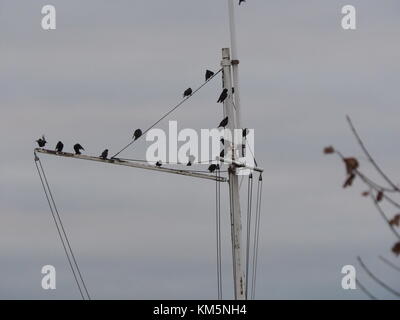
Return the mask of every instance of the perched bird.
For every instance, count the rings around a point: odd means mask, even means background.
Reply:
[[[208,169],[210,173],[214,173],[215,171],[220,169],[220,166],[217,164],[211,164],[208,168]]]
[[[220,141],[222,144],[223,145],[225,145],[225,139],[223,138],[221,138]]]
[[[206,69],[205,80],[206,81],[207,81],[212,77],[213,77],[215,73],[213,71],[207,70]]]
[[[84,152],[84,148],[78,143],[74,145],[74,148],[73,146],[76,155],[80,155],[81,154],[80,150],[83,150]]]
[[[103,158],[101,159],[106,160],[108,156],[108,149],[105,149],[100,156],[100,158]]]
[[[242,130],[242,134],[243,138],[246,138],[249,133],[249,129],[247,128],[246,128]]]
[[[228,122],[228,117],[227,117],[223,119],[219,125],[218,128],[222,127],[225,128],[227,126]]]
[[[187,97],[191,96],[193,92],[191,88],[187,88],[189,89],[186,89],[183,95],[184,98]]]
[[[189,160],[187,164],[187,166],[192,166],[193,162],[195,161],[195,157],[192,155],[191,155],[187,158],[189,158]]]
[[[45,137],[43,134],[42,137],[39,139],[35,141],[38,143],[39,147],[43,148],[47,142],[45,139]]]
[[[55,150],[58,152],[62,152],[64,145],[61,141],[59,141],[56,146]]]
[[[244,0],[239,0],[239,4],[240,6],[242,2],[247,2]]]
[[[157,161],[156,165],[157,167],[161,167],[162,166],[162,162],[161,161]]]
[[[223,103],[226,99],[228,96],[228,89],[224,89],[219,98],[217,102],[218,103]]]
[[[220,153],[220,157],[223,158],[224,158],[225,154],[224,148]]]
[[[143,134],[141,129],[137,129],[137,131],[136,129],[133,135],[133,139],[136,140],[142,136],[142,134]]]

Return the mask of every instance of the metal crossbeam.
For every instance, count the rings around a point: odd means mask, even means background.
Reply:
[[[84,155],[77,155],[72,153],[62,152],[56,152],[56,151],[39,148],[35,148],[35,152],[49,155],[70,158],[86,160],[100,162],[110,164],[137,168],[156,171],[161,172],[181,175],[210,180],[222,182],[226,182],[229,180],[224,177],[220,177],[208,174],[199,173],[191,171],[159,167],[152,165],[141,163],[131,161],[121,160],[117,158],[111,159],[104,159],[97,157],[90,156]]]

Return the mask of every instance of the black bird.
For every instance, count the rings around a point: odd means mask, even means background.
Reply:
[[[162,166],[162,162],[161,161],[157,161],[156,165],[157,167],[161,167]]]
[[[220,168],[221,167],[217,164],[218,165],[214,164],[211,164],[208,169],[210,173],[214,173],[216,171],[214,170],[219,170]]]
[[[242,2],[247,2],[244,0],[239,0],[239,4],[240,6]]]
[[[246,128],[242,130],[242,134],[243,138],[246,138],[249,133],[249,129],[247,128]]]
[[[45,139],[45,137],[43,134],[42,137],[39,139],[35,141],[38,143],[39,147],[43,148],[47,142]]]
[[[101,159],[106,160],[108,156],[108,149],[105,149],[100,156],[100,158],[103,158]]]
[[[218,103],[223,103],[228,96],[228,89],[224,89],[219,98],[217,102]]]
[[[227,117],[223,119],[219,125],[218,128],[222,127],[225,128],[227,126],[228,122],[228,117]]]
[[[56,146],[55,150],[58,152],[62,152],[63,148],[64,148],[64,144],[60,141],[59,141]]]
[[[220,157],[223,158],[224,158],[225,154],[224,149],[220,152]]]
[[[191,88],[187,88],[189,89],[186,89],[183,95],[184,98],[187,97],[191,96],[193,92]]]
[[[206,70],[205,79],[205,81],[207,81],[216,74],[212,71],[208,70]]]
[[[76,155],[80,155],[81,154],[80,150],[83,150],[84,152],[84,148],[78,143],[74,145],[74,148],[73,146]]]
[[[222,144],[223,145],[225,145],[225,139],[223,138],[221,138],[220,141]]]
[[[189,160],[187,164],[187,166],[192,166],[193,162],[195,161],[195,157],[192,155],[191,155],[187,158],[189,158]]]
[[[137,129],[137,131],[136,129],[133,135],[133,139],[136,140],[142,136],[142,134],[143,134],[141,129]]]

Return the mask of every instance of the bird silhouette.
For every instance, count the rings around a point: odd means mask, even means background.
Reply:
[[[74,148],[73,146],[76,155],[80,155],[81,154],[80,150],[83,150],[84,152],[84,148],[78,143],[74,145]]]
[[[187,166],[192,166],[192,165],[194,162],[196,158],[192,155],[191,155],[187,158],[189,158],[189,160],[187,164]]]
[[[187,88],[189,89],[186,89],[183,95],[184,98],[187,97],[191,96],[193,92],[191,88]]]
[[[205,80],[206,81],[207,81],[212,77],[213,77],[215,73],[213,71],[207,70],[206,69]]]
[[[225,154],[224,148],[220,153],[220,157],[223,158],[224,158]]]
[[[162,166],[162,162],[161,161],[157,161],[156,165],[157,167],[161,167]]]
[[[46,144],[47,142],[44,135],[42,135],[42,137],[35,141],[38,143],[39,147],[43,148]]]
[[[220,169],[220,166],[217,164],[211,164],[208,168],[208,170],[210,173],[214,173],[215,171]]]
[[[221,138],[220,141],[222,144],[223,145],[225,145],[225,139],[223,138]]]
[[[55,150],[58,152],[62,152],[63,148],[64,148],[64,144],[60,141],[59,141],[56,146]]]
[[[240,6],[242,2],[247,2],[244,0],[239,0],[239,4]]]
[[[100,158],[103,158],[101,159],[106,160],[108,156],[108,149],[105,149],[100,156]]]
[[[141,129],[136,129],[133,135],[133,139],[136,140],[142,136],[142,134],[143,134]]]
[[[228,89],[224,89],[221,94],[217,102],[218,103],[223,103],[226,99],[228,96]]]
[[[227,125],[229,120],[228,121],[228,117],[227,117],[223,119],[219,125],[218,128],[223,127],[224,129]]]
[[[243,138],[246,138],[249,133],[249,129],[247,128],[246,128],[242,130],[242,134]]]

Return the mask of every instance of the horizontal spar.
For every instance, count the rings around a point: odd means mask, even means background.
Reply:
[[[62,152],[58,152],[51,150],[36,148],[34,152],[62,157],[79,159],[99,162],[116,165],[131,167],[162,172],[181,175],[205,179],[222,182],[227,182],[229,179],[222,177],[218,177],[213,175],[194,172],[183,170],[174,169],[159,167],[152,165],[127,161],[119,160],[118,158],[110,159],[103,159],[98,157],[94,157],[85,155],[78,155],[71,153]]]

